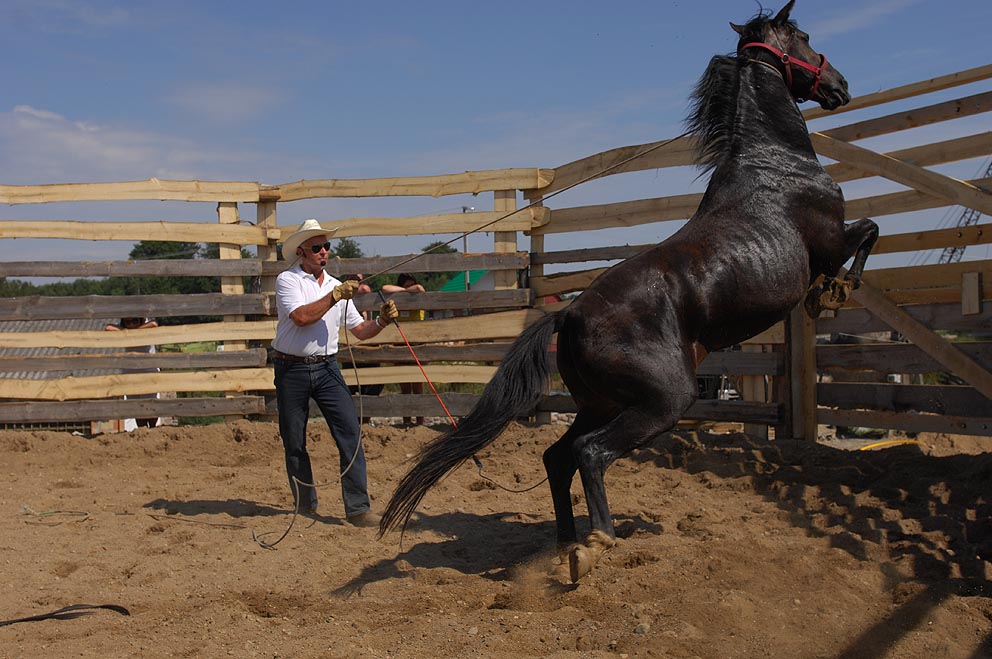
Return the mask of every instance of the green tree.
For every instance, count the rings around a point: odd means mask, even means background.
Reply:
[[[330,256],[340,258],[361,258],[365,256],[358,242],[351,238],[345,238],[338,239],[337,245],[332,246]]]

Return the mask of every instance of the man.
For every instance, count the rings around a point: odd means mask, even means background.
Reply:
[[[337,229],[323,229],[315,219],[308,219],[283,242],[282,255],[286,261],[299,261],[276,278],[277,329],[273,345],[280,433],[284,445],[287,470],[299,511],[314,514],[317,509],[317,490],[307,484],[315,483],[306,446],[306,432],[311,397],[315,400],[329,426],[339,451],[342,493],[347,521],[355,526],[378,527],[380,517],[372,512],[367,489],[366,462],[360,440],[360,429],[355,408],[337,362],[338,339],[341,326],[345,325],[359,341],[378,335],[398,314],[394,302],[383,303],[378,319],[365,321],[350,300],[359,288],[359,282],[353,280],[342,283],[324,271],[330,248],[329,238]]]

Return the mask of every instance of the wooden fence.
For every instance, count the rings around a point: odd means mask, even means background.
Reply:
[[[403,268],[423,272],[486,270],[494,272],[495,290],[393,296],[401,309],[486,311],[403,326],[435,383],[487,383],[511,341],[547,309],[545,300],[584,290],[603,268],[550,274],[552,267],[623,259],[647,247],[642,245],[549,251],[547,236],[686,220],[694,211],[702,195],[687,194],[570,208],[546,208],[547,197],[660,143],[620,147],[552,169],[514,169],[407,178],[352,180],[310,180],[271,186],[243,182],[151,181],[0,187],[0,202],[12,204],[149,199],[217,203],[218,223],[146,222],[0,221],[0,238],[66,238],[78,240],[163,240],[220,244],[220,259],[117,262],[0,262],[1,277],[220,276],[221,291],[203,295],[7,299],[0,302],[0,321],[222,315],[225,321],[119,332],[79,331],[7,332],[0,334],[0,351],[18,348],[45,351],[43,356],[0,357],[0,375],[28,371],[48,377],[0,379],[0,423],[106,419],[120,417],[246,415],[271,414],[272,373],[264,349],[274,335],[274,277],[288,264],[277,260],[277,244],[297,226],[277,224],[278,204],[315,198],[492,194],[492,210],[400,218],[351,218],[335,221],[336,237],[459,234],[490,223],[494,248],[486,254],[430,254]],[[975,339],[990,328],[989,260],[879,269],[869,260],[866,284],[843,310],[814,322],[797,309],[787,320],[735,350],[712,354],[700,365],[700,375],[727,377],[743,400],[701,400],[689,410],[688,418],[744,422],[750,432],[814,438],[819,424],[992,435],[992,343],[951,341],[950,333]],[[827,169],[839,183],[879,176],[906,186],[905,191],[847,200],[848,219],[869,216],[878,219],[918,210],[961,206],[992,215],[992,180],[960,181],[926,168],[992,154],[992,133],[984,132],[886,153],[876,153],[853,142],[987,112],[992,102],[990,91],[927,105],[924,95],[992,79],[992,65],[854,99],[842,112],[855,112],[918,96],[921,106],[811,133],[815,150],[834,161]],[[402,383],[423,379],[394,327],[358,346],[341,339],[356,368],[343,371],[351,384]],[[899,233],[895,218],[885,220],[875,253],[899,253],[990,244],[989,224]],[[362,396],[364,416],[439,416],[442,409],[432,395]],[[608,175],[693,165],[692,141],[684,137],[609,171]],[[337,273],[386,271],[413,255],[344,259],[328,270]],[[123,352],[131,346],[223,342],[222,352],[206,354],[166,353],[147,355]],[[897,331],[899,340],[836,345],[815,338]],[[446,393],[445,404],[454,415],[466,414],[477,398],[471,393]],[[572,409],[566,392],[550,392],[535,414]],[[121,396],[180,391],[181,398],[121,400]],[[65,376],[92,368],[118,370],[119,375]],[[355,299],[360,309],[373,309],[379,300],[367,295]],[[111,350],[103,356],[74,354],[84,347]],[[259,258],[241,259],[242,246],[256,246]],[[257,292],[243,290],[244,276],[257,280]],[[251,222],[240,219],[247,204],[256,206]],[[810,122],[825,115],[818,109],[805,112]],[[521,235],[530,236],[530,250],[520,248]],[[519,209],[518,192],[530,203]]]

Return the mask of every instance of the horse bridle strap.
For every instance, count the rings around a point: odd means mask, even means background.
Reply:
[[[741,50],[754,47],[765,49],[772,53],[784,64],[785,72],[785,81],[790,92],[799,102],[814,97],[820,84],[822,72],[827,64],[826,56],[820,53],[820,63],[818,67],[796,58],[791,57],[786,53],[768,44],[760,42],[751,42],[744,45]],[[814,78],[811,88],[805,97],[799,95],[793,90],[792,65],[805,69],[813,74]]]

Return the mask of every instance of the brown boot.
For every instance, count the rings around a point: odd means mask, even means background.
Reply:
[[[347,522],[353,526],[366,528],[377,527],[380,525],[381,517],[377,514],[370,511],[369,511],[346,517]]]

